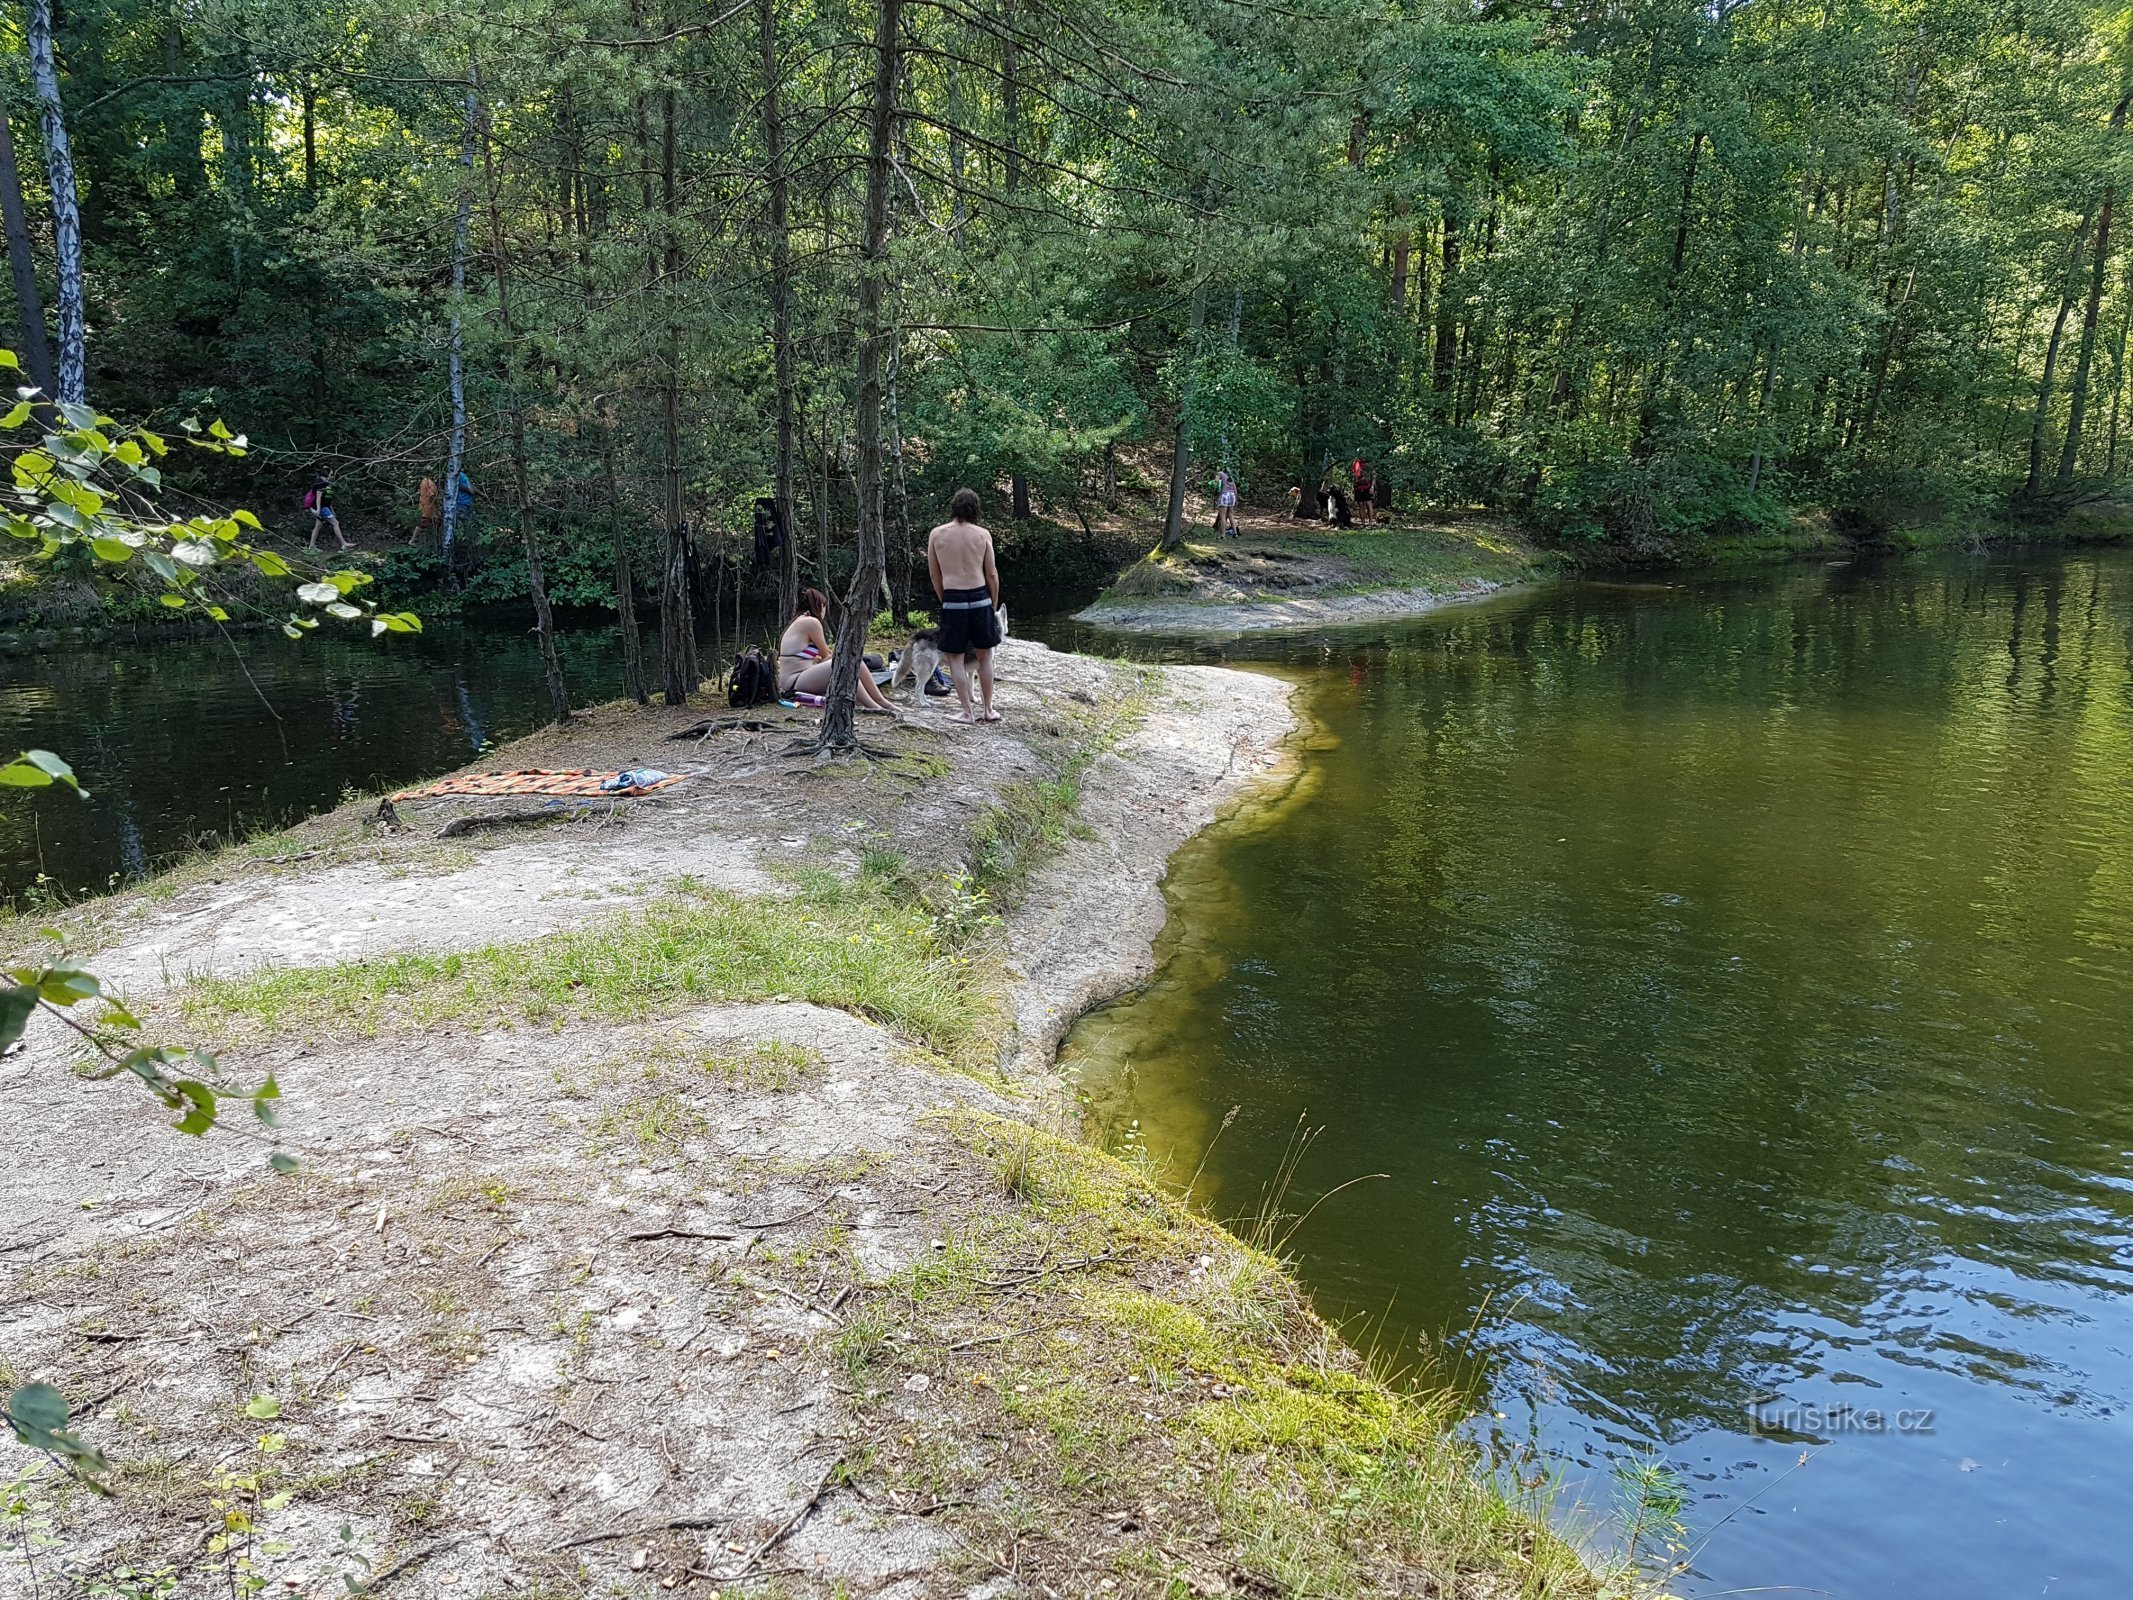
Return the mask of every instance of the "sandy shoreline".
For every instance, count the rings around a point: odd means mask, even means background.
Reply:
[[[1123,632],[1222,638],[1266,632],[1417,617],[1453,605],[1487,598],[1517,586],[1473,577],[1451,592],[1433,588],[1396,588],[1348,594],[1283,596],[1239,601],[1104,599],[1076,614],[1076,620]]]

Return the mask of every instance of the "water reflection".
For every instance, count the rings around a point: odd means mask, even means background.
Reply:
[[[525,633],[433,626],[427,634],[368,640],[319,635],[295,645],[268,634],[245,635],[236,651],[220,640],[58,650],[0,659],[0,745],[50,748],[68,757],[92,795],[86,804],[65,791],[13,791],[0,814],[0,885],[19,894],[44,871],[56,887],[73,893],[141,875],[210,832],[227,840],[337,803],[344,792],[407,782],[459,765],[492,737],[514,737],[546,721],[546,697],[536,645]],[[620,675],[610,629],[562,636],[566,684],[581,702],[619,694]]]
[[[1250,1210],[1300,1114],[1328,1128],[1311,1166],[1319,1186],[1380,1169],[1394,1179],[1328,1205],[1298,1240],[1313,1286],[1330,1311],[1367,1314],[1500,1411],[1586,1462],[1659,1447],[1706,1492],[1706,1586],[1791,1583],[1859,1596],[2133,1593],[2133,1543],[2110,1531],[2133,1379],[2133,1092],[2126,1083],[2124,1021],[2133,989],[2133,562],[2113,557],[1828,568],[1709,583],[1572,585],[1381,633],[1237,647],[1302,675],[1321,739],[1308,789],[1186,852],[1173,869],[1174,919],[1150,989],[1084,1025],[1069,1048],[1114,1124],[1131,1120],[1189,1172],[1226,1107],[1246,1108],[1208,1160],[1206,1190],[1218,1212]],[[1844,1403],[1934,1411],[1931,1434],[1822,1434],[1784,1420],[1842,1418]]]

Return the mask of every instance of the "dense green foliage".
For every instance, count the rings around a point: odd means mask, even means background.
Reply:
[[[2118,477],[2130,276],[2111,213],[2127,167],[2128,14],[2093,0],[1755,0],[1717,8],[1667,0],[1569,7],[1228,0],[910,0],[897,104],[886,488],[890,583],[908,589],[907,543],[958,481],[1022,486],[1035,510],[1069,523],[1137,469],[1159,489],[1182,431],[1193,484],[1226,462],[1265,503],[1359,454],[1384,467],[1404,504],[1492,505],[1562,538],[1655,553],[1817,509],[1862,532],[1937,513],[2056,513]],[[61,83],[80,181],[93,399],[153,419],[213,402],[256,446],[210,493],[278,508],[289,527],[311,472],[338,472],[344,518],[365,543],[412,532],[417,481],[445,475],[453,314],[462,308],[482,593],[509,593],[525,576],[511,484],[523,457],[526,510],[559,599],[608,599],[618,539],[657,575],[660,528],[680,514],[705,552],[742,555],[754,500],[777,486],[773,294],[788,260],[797,534],[809,569],[831,564],[855,520],[855,301],[873,11],[820,0],[709,7],[692,0],[512,0],[461,8],[417,0],[82,1],[59,16]],[[37,124],[18,68],[12,118],[33,225],[45,227]],[[454,295],[454,237],[463,216],[465,299]]]

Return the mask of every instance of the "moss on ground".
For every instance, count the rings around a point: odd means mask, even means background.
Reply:
[[[1282,1265],[1196,1216],[1125,1163],[1013,1120],[965,1110],[938,1119],[997,1192],[959,1236],[938,1240],[932,1256],[874,1286],[827,1348],[853,1385],[863,1486],[875,1485],[891,1504],[932,1506],[970,1556],[970,1578],[1010,1565],[1028,1582],[1083,1593],[1093,1577],[1134,1593],[1569,1597],[1601,1594],[1605,1585],[1573,1547],[1549,1530],[1544,1507],[1497,1485],[1455,1431],[1460,1414],[1449,1398],[1403,1392],[1374,1375],[1312,1311]]]

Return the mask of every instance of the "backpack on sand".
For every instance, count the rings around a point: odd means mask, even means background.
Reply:
[[[729,706],[735,708],[748,708],[772,702],[778,698],[776,674],[770,662],[753,646],[736,656],[727,687]]]

